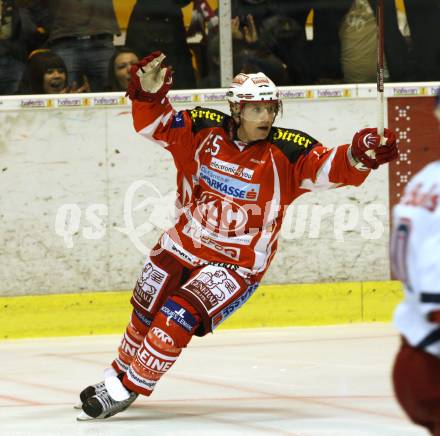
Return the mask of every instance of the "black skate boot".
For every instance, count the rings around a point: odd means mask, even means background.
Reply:
[[[82,404],[88,399],[99,393],[105,389],[105,381],[103,381],[93,385],[89,385],[80,392],[80,403],[74,406],[75,409],[82,409]],[[117,375],[116,371],[112,367],[104,369],[104,378],[106,378]]]
[[[104,419],[126,410],[134,401],[137,398],[138,394],[125,389],[121,382],[117,377],[113,377],[109,384],[109,379],[107,379],[103,389],[85,401],[82,406],[82,411],[76,419],[80,421],[94,419]],[[107,388],[111,386],[110,391],[113,391],[113,397]]]
[[[96,384],[92,385],[91,385],[82,390],[79,396],[80,396],[80,403],[74,406],[75,409],[82,409],[82,405],[90,398],[98,394],[104,390],[105,388],[105,382],[103,381]]]

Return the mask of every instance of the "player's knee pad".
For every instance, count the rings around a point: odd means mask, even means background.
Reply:
[[[118,351],[118,356],[112,363],[112,367],[118,372],[126,372],[129,366],[133,360],[145,337],[151,324],[151,320],[146,317],[135,309],[132,313],[130,321],[122,338]]]
[[[200,318],[192,307],[186,301],[177,297],[173,297],[167,300],[167,301],[156,315],[146,336],[143,342],[130,366],[124,379],[124,384],[130,389],[145,395],[149,395],[162,375],[174,364],[182,350],[189,342],[195,329],[200,321]]]

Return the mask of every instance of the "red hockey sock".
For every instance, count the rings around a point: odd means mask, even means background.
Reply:
[[[128,369],[142,343],[142,342],[148,331],[150,321],[136,311],[135,309],[131,314],[131,319],[122,338],[121,343],[118,349],[118,356],[111,364],[117,373],[123,372],[125,373]]]
[[[174,296],[166,301],[166,302],[154,318],[150,328],[127,372],[123,380],[124,386],[133,391],[147,396],[151,394],[158,380],[167,372],[177,359],[183,349],[189,342],[197,326],[200,322],[200,317],[192,306],[182,298]]]

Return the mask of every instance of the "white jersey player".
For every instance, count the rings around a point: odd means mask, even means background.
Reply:
[[[411,346],[422,348],[435,356],[440,357],[440,294],[440,160],[428,165],[412,179],[405,189],[405,194],[399,204],[395,206],[393,213],[394,230],[392,241],[392,262],[393,270],[399,280],[403,281],[405,292],[405,299],[397,308],[394,317],[396,326]]]
[[[393,208],[393,232],[391,242],[391,255],[393,272],[404,285],[404,299],[398,306],[394,315],[394,322],[402,336],[402,344],[394,364],[393,379],[397,399],[412,421],[427,428],[434,435],[440,435],[440,159],[429,164],[412,178],[406,187],[400,203]],[[440,122],[440,104],[436,111]]]

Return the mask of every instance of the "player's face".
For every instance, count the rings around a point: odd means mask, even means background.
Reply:
[[[46,94],[51,94],[60,93],[66,86],[66,74],[63,68],[50,68],[44,73],[43,80],[43,88]]]
[[[264,139],[267,137],[272,126],[278,110],[278,102],[250,102],[242,105],[240,117],[241,123],[238,132],[239,139],[245,142],[250,142]]]
[[[138,62],[138,57],[133,53],[122,53],[115,57],[114,66],[114,72],[117,80],[123,90],[127,89],[130,76],[130,70],[132,65]]]

